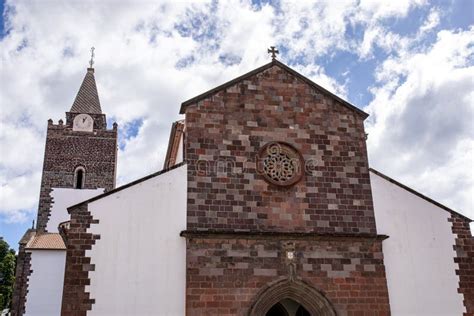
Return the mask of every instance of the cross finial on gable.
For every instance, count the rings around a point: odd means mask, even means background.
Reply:
[[[91,47],[91,58],[89,62],[90,68],[93,68],[95,54],[94,53],[95,48],[93,47]]]
[[[275,48],[275,46],[270,46],[270,49],[267,50],[267,52],[272,54],[271,56],[273,61],[274,60],[276,59],[276,54],[280,53],[279,52],[278,49]]]

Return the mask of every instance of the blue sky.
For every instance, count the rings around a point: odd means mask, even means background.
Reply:
[[[0,32],[2,39],[4,35],[4,30],[5,28],[3,14],[0,18]],[[1,1],[0,2],[0,9],[2,13],[4,12],[5,6],[5,1],[3,0]]]
[[[107,113],[109,126],[116,120],[120,128],[118,182],[122,184],[162,168],[171,123],[180,117],[178,113],[181,102],[268,62],[267,47],[274,44],[280,51],[279,59],[316,82],[368,112],[370,116],[366,124],[370,165],[468,216],[473,217],[474,175],[473,157],[474,131],[474,112],[472,103],[474,50],[474,2],[469,0],[449,1],[403,0],[387,2],[348,0],[344,1],[287,2],[283,1],[217,1],[193,3],[122,1],[114,4],[108,1],[60,1],[36,3],[24,1],[1,1],[0,42],[2,57],[0,99],[1,103],[0,154],[0,233],[13,247],[36,215],[47,119],[59,120],[70,107],[84,75],[91,45],[96,48],[96,77],[103,110]]]

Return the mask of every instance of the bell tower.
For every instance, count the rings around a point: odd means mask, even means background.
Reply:
[[[109,191],[115,187],[117,152],[117,124],[114,122],[112,129],[107,129],[106,115],[102,111],[99,99],[94,73],[94,68],[89,67],[70,110],[66,114],[66,121],[61,120],[56,124],[50,119],[48,123],[37,222],[37,232],[57,232],[57,224],[67,216],[66,210],[60,210],[60,216],[52,215],[52,208],[60,201],[66,204],[80,201],[98,193],[93,191]],[[50,216],[56,217],[53,221]],[[59,196],[57,192],[62,192]]]

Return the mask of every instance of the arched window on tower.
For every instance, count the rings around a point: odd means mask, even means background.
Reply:
[[[76,168],[74,174],[74,188],[77,189],[82,189],[84,188],[85,178],[85,171],[84,167],[80,166]]]

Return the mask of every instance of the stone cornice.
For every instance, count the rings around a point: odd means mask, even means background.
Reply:
[[[314,240],[378,240],[382,241],[390,237],[386,235],[374,234],[353,234],[331,233],[300,232],[285,232],[263,231],[213,231],[209,230],[205,231],[189,230],[185,230],[180,233],[180,236],[189,239],[231,238],[248,239],[291,239]]]

